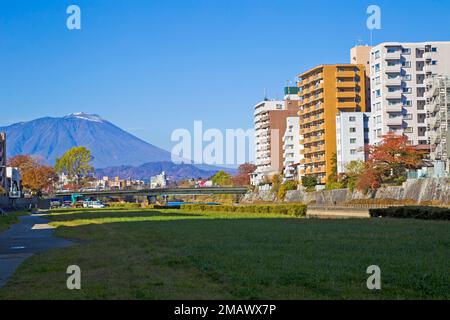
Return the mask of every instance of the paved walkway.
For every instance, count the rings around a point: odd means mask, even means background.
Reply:
[[[370,218],[369,211],[370,210],[329,210],[311,209],[313,210],[308,209],[307,213],[307,217],[313,218],[334,219],[338,219],[359,218]]]
[[[0,234],[0,287],[4,286],[8,280],[23,261],[36,253],[55,248],[67,247],[73,242],[63,239],[54,237],[54,229],[48,225],[48,220],[37,214],[32,215],[19,217],[20,222],[14,225],[8,230]]]

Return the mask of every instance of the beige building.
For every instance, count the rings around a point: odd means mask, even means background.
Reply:
[[[298,88],[294,87],[285,88],[285,99],[281,101],[277,100],[265,100],[257,104],[254,108],[255,140],[255,164],[257,168],[251,178],[251,183],[256,186],[269,180],[273,175],[282,173],[283,169],[283,138],[286,130],[287,118],[296,116],[298,111],[298,105],[299,99],[298,92]]]
[[[0,133],[0,185],[4,190],[6,186],[6,134],[4,133]]]
[[[350,49],[350,64],[363,65],[365,66],[365,83],[366,95],[365,93],[366,101],[366,111],[370,111],[371,101],[370,78],[370,63],[371,51],[372,47],[367,45],[363,46],[356,46]]]

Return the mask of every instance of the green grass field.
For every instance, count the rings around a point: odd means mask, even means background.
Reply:
[[[77,240],[76,244],[69,248],[54,250],[34,256],[24,263],[5,287],[0,290],[0,299],[225,299],[425,299],[450,298],[449,284],[450,226],[449,222],[380,219],[350,220],[329,220],[299,219],[275,215],[206,213],[198,214],[184,213],[177,211],[157,211],[108,209],[100,211],[67,211],[53,214],[51,218],[59,236]],[[82,269],[82,290],[70,292],[66,287],[66,267],[76,264]],[[366,268],[371,265],[380,265],[382,272],[382,291],[369,291],[366,286]]]

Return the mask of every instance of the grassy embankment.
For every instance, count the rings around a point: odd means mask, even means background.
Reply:
[[[450,298],[449,282],[450,226],[449,222],[385,219],[339,220],[323,220],[296,218],[271,214],[221,213],[216,212],[188,213],[173,210],[163,211],[136,209],[108,209],[99,211],[91,210],[77,210],[56,212],[51,216],[52,224],[56,226],[58,236],[78,240],[76,245],[36,255],[26,261],[5,288],[0,289],[0,298],[43,299],[304,299],[391,299]],[[66,287],[66,267],[73,264],[80,265],[82,272],[82,291],[69,291]],[[374,293],[366,288],[367,266],[380,265],[382,272],[382,290]]]

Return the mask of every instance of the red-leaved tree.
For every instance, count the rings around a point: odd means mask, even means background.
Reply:
[[[238,169],[238,173],[233,177],[233,184],[239,186],[246,186],[250,185],[250,174],[254,172],[256,170],[256,166],[253,164],[247,163],[245,163],[240,165]]]
[[[368,160],[365,166],[365,170],[359,177],[357,185],[358,189],[366,191],[378,189],[383,181],[396,179],[405,176],[407,169],[414,169],[420,167],[422,160],[421,156],[415,149],[415,148],[408,144],[408,140],[407,136],[390,133],[385,136],[380,144],[375,146],[368,146],[366,150],[368,154]]]

